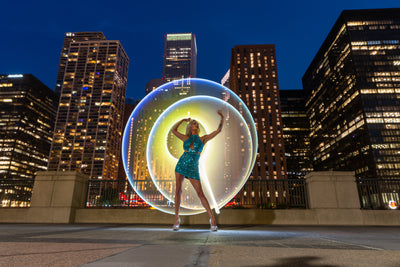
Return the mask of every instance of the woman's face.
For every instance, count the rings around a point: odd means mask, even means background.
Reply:
[[[197,121],[194,120],[192,124],[192,130],[198,130],[199,129],[199,125],[198,125]]]

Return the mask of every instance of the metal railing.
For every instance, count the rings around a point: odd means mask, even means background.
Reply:
[[[34,179],[0,179],[0,207],[6,208],[11,207],[30,207],[31,198],[32,194],[32,190],[34,183]]]
[[[302,179],[280,179],[278,180],[248,180],[241,190],[233,200],[234,205],[230,205],[234,208],[251,208],[274,209],[299,208],[308,208],[308,196],[306,184],[306,180]]]
[[[87,194],[85,206],[87,208],[146,208],[150,207],[134,190],[131,186],[128,181],[124,180],[112,180],[90,179],[88,182]]]
[[[241,190],[225,207],[234,208],[257,208],[270,209],[279,208],[309,208],[307,187],[305,179],[282,179],[280,180],[248,180]],[[120,180],[96,180],[88,180],[87,196],[85,206],[89,208],[93,207],[134,208],[149,208],[149,206],[134,190],[130,185],[128,181]],[[400,179],[356,179],[358,189],[360,204],[362,209],[389,209],[391,205],[398,208],[400,204]],[[2,179],[0,182],[0,207],[30,207],[30,203],[31,199],[34,180],[30,179]],[[151,192],[146,196],[146,199],[151,199]],[[147,187],[151,187],[150,183]]]
[[[308,208],[307,193],[306,184],[304,179],[284,179],[280,180],[248,180],[240,192],[224,207],[233,208],[258,208],[271,209],[276,208],[280,209],[291,208]],[[89,180],[85,207],[90,208],[146,208],[150,207],[146,202],[142,200],[138,194],[133,190],[128,181],[120,180]],[[144,198],[148,199],[153,195],[150,190],[149,194]],[[157,202],[156,198],[151,202]],[[150,182],[147,187],[151,186]]]
[[[360,201],[361,209],[386,209],[395,208],[399,206],[400,202],[399,194],[400,190],[400,179],[356,179]]]

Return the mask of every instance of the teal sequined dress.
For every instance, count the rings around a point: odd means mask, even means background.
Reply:
[[[187,178],[192,178],[200,181],[199,170],[199,162],[200,154],[203,149],[203,144],[200,139],[198,135],[191,135],[185,142],[184,140],[183,147],[185,152],[183,154],[180,158],[176,166],[175,171],[176,172],[183,175]],[[193,144],[193,148],[189,147]]]

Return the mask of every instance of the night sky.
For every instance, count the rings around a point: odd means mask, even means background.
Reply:
[[[162,77],[162,59],[164,34],[169,33],[192,32],[196,35],[198,51],[198,77],[219,82],[229,67],[231,48],[236,45],[255,44],[275,44],[277,54],[278,74],[280,89],[302,89],[301,78],[343,9],[387,8],[400,7],[400,0],[346,0],[326,1],[320,0],[298,1],[269,1],[265,0],[253,1],[221,1],[215,0],[189,1],[74,1],[4,1],[1,8],[0,25],[1,29],[0,56],[0,74],[8,74],[31,73],[52,89],[54,88],[61,49],[65,32],[94,31],[102,31],[108,40],[120,40],[130,59],[127,93],[128,98],[139,99],[144,96],[145,84],[151,79]]]

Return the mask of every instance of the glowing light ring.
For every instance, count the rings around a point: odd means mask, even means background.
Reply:
[[[230,90],[217,83],[202,79],[185,79],[164,84],[149,94],[140,102],[131,115],[123,135],[123,145],[122,150],[124,167],[130,183],[140,197],[149,204],[163,212],[172,213],[174,209],[171,201],[167,198],[158,190],[158,186],[148,172],[142,172],[147,167],[140,163],[148,155],[147,144],[142,140],[147,140],[150,136],[150,129],[153,129],[156,120],[160,119],[160,114],[180,100],[185,99],[193,95],[198,96],[208,96],[223,100],[233,106],[230,110],[242,115],[250,132],[249,145],[252,152],[249,157],[250,161],[249,167],[246,171],[245,178],[233,187],[238,190],[243,186],[251,172],[255,162],[257,149],[257,137],[255,125],[250,113],[243,101]],[[181,207],[180,215],[198,214],[205,210],[190,209]],[[224,206],[225,202],[218,195],[217,204],[211,205],[215,208]],[[199,166],[201,172],[207,172],[210,168],[210,164],[206,164],[205,169],[202,163]],[[210,152],[206,145],[203,152],[203,156],[207,156]],[[162,144],[169,153],[166,143]],[[174,158],[173,154],[168,154],[168,157]],[[176,94],[176,92],[184,92],[184,94]],[[213,129],[217,124],[209,128]],[[224,130],[228,129],[224,125]],[[214,146],[210,151],[214,151]],[[173,127],[170,124],[168,128]],[[182,146],[181,140],[179,145]],[[157,192],[153,191],[157,188]],[[176,156],[174,166],[176,163]]]
[[[178,101],[166,109],[158,118],[152,128],[147,145],[147,153],[146,157],[150,175],[151,175],[153,182],[157,188],[169,201],[174,202],[174,192],[167,192],[162,188],[160,187],[156,173],[161,173],[161,171],[157,171],[155,166],[153,153],[158,155],[164,152],[167,154],[170,159],[170,164],[164,163],[171,170],[169,173],[163,172],[162,178],[166,178],[169,177],[172,182],[175,178],[173,170],[176,164],[177,160],[169,151],[169,148],[164,140],[167,140],[171,128],[168,120],[171,116],[176,119],[173,124],[187,116],[181,116],[188,111],[184,109],[192,109],[192,103],[201,103],[200,105],[207,109],[210,102],[214,102],[213,105],[217,107],[223,107],[231,112],[236,113],[231,115],[239,119],[241,124],[245,124],[245,121],[238,111],[234,109],[231,105],[217,98],[208,96],[193,96]],[[210,199],[211,205],[219,214],[219,206],[223,206],[230,200],[232,199],[237,192],[237,190],[233,190],[233,192],[225,197],[224,201],[219,201],[219,205],[216,200],[206,171],[206,167],[205,159],[209,158],[209,147],[207,143],[200,159],[200,175],[203,186],[208,191],[208,195]],[[184,200],[181,205],[189,209],[198,210],[204,210],[199,200],[196,207],[185,206]],[[249,131],[246,126],[241,128],[246,131],[242,133],[246,135],[250,144],[253,142]],[[201,119],[194,117],[206,130],[206,133],[209,134],[207,123],[202,123]],[[251,161],[248,161],[245,167],[246,171],[243,175],[246,176],[249,170],[251,170]],[[245,181],[245,180],[240,184],[235,184],[237,188],[241,188]],[[252,148],[250,145],[248,154],[252,156]],[[215,112],[215,108],[210,107],[211,111]],[[182,146],[180,139],[177,145]],[[176,115],[172,114],[176,108],[175,113],[179,113]],[[157,142],[164,144],[162,145],[157,145]],[[163,127],[163,123],[169,127]],[[217,123],[213,126],[216,128]],[[214,117],[218,117],[215,113]],[[213,154],[217,154],[214,150]],[[218,195],[222,195],[220,191]],[[158,131],[160,133],[156,136]],[[221,157],[224,155],[218,155]],[[215,150],[215,148],[210,149]]]

